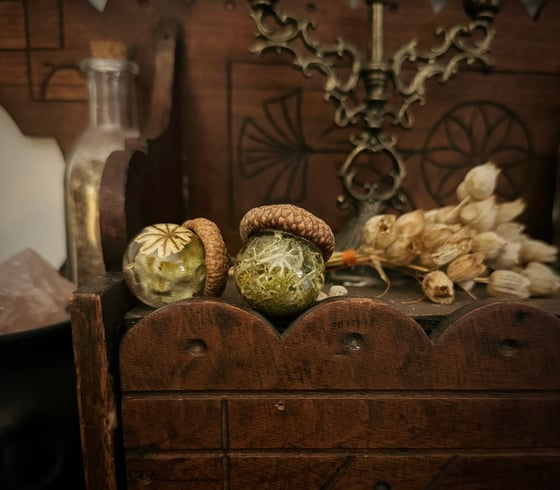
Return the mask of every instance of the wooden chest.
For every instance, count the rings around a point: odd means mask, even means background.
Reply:
[[[412,317],[390,301],[368,297],[366,289],[347,297],[326,299],[293,321],[281,333],[266,319],[242,305],[228,287],[224,299],[189,299],[154,311],[135,307],[118,273],[82,289],[73,297],[72,317],[86,476],[89,490],[108,489],[373,489],[377,490],[426,489],[560,489],[560,319],[531,302],[471,301],[450,314],[434,305],[431,315]]]

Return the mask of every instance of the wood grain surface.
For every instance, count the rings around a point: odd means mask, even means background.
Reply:
[[[66,155],[87,121],[85,85],[78,68],[79,61],[89,55],[89,40],[118,38],[135,48],[141,72],[137,79],[139,112],[142,126],[148,128],[157,62],[158,31],[169,18],[179,23],[179,69],[175,74],[182,98],[174,104],[182,119],[174,140],[185,171],[184,180],[172,191],[185,201],[185,218],[201,216],[217,221],[233,254],[241,246],[237,228],[241,215],[253,206],[280,200],[302,205],[327,221],[337,233],[352,216],[335,205],[342,188],[336,172],[351,148],[348,137],[352,128],[340,129],[333,126],[334,107],[323,100],[324,79],[318,72],[307,78],[293,69],[291,56],[268,53],[256,58],[249,50],[256,38],[247,0],[170,2],[111,0],[102,14],[85,1],[17,0],[0,3],[0,101],[27,135],[54,136]],[[462,67],[458,75],[444,85],[432,79],[427,85],[427,105],[414,108],[416,120],[412,130],[387,129],[396,135],[409,172],[404,187],[411,206],[430,208],[453,201],[452,189],[471,166],[492,158],[505,169],[499,192],[503,198],[524,197],[529,205],[522,219],[536,238],[552,239],[552,212],[560,128],[560,101],[557,88],[560,82],[560,3],[548,1],[537,20],[530,17],[519,0],[504,1],[495,22],[496,32],[491,54],[496,66],[490,73],[482,73],[479,66]],[[413,38],[426,50],[439,43],[435,29],[467,22],[461,0],[449,0],[437,16],[428,0],[402,0],[391,3],[385,14],[385,54],[387,58]],[[364,1],[353,8],[337,0],[309,2],[282,0],[278,8],[302,18],[315,19],[317,27],[313,34],[318,41],[331,42],[338,36],[365,52],[368,36]],[[268,167],[250,162],[256,151],[277,163]],[[288,126],[295,130],[295,137],[286,141],[277,130]]]
[[[188,483],[194,488],[263,488],[418,489],[445,488],[466,489],[555,488],[560,482],[560,361],[560,321],[557,316],[528,304],[507,302],[480,303],[458,310],[451,318],[440,317],[445,325],[433,339],[412,318],[380,300],[352,297],[324,301],[294,320],[282,334],[266,319],[225,299],[197,299],[184,301],[151,312],[125,331],[119,351],[124,443],[127,456],[127,476],[130,488],[138,488],[147,481],[159,488],[174,489]]]

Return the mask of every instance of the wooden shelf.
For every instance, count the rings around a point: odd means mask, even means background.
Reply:
[[[505,489],[558,488],[560,481],[560,323],[557,315],[530,302],[460,300],[448,309],[417,303],[413,315],[407,313],[413,305],[402,305],[405,293],[395,286],[384,300],[367,297],[367,289],[356,295],[326,299],[291,321],[280,335],[275,324],[245,306],[230,283],[223,298],[189,299],[155,310],[138,307],[117,274],[76,293],[71,307],[88,488],[135,489],[148,485],[168,489],[378,488]],[[428,319],[440,319],[436,336],[420,325]],[[557,299],[550,299],[549,303],[556,311]]]

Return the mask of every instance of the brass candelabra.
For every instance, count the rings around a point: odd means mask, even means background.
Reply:
[[[444,83],[458,72],[461,65],[479,63],[485,68],[494,65],[488,55],[495,33],[492,22],[500,7],[500,0],[463,0],[464,8],[470,19],[467,23],[446,29],[440,27],[435,34],[441,39],[438,45],[428,50],[421,50],[415,39],[402,46],[390,59],[385,59],[384,46],[384,9],[388,0],[367,0],[369,36],[365,61],[358,49],[339,38],[333,44],[322,44],[314,39],[310,32],[316,28],[312,20],[297,19],[277,10],[278,0],[249,0],[252,17],[257,28],[256,41],[250,51],[258,55],[269,50],[288,53],[293,56],[295,67],[308,77],[315,71],[321,72],[326,78],[324,85],[325,100],[333,102],[335,107],[334,121],[338,127],[354,126],[358,129],[350,137],[352,148],[338,171],[344,194],[338,197],[338,205],[344,209],[353,209],[354,216],[336,237],[337,249],[355,248],[360,245],[362,225],[372,216],[381,212],[389,206],[397,207],[402,197],[401,187],[407,171],[397,147],[397,138],[384,129],[387,121],[403,128],[411,128],[414,123],[413,105],[426,103],[426,82],[433,77]],[[388,159],[390,170],[383,173],[377,172],[375,180],[356,179],[356,166],[363,155]],[[342,59],[346,61],[344,78],[339,76],[335,62]],[[391,84],[394,94],[400,97],[400,104],[389,100],[388,89]],[[359,101],[356,95],[359,84],[363,82],[363,97]],[[412,67],[413,73],[405,82],[405,64],[408,71]]]

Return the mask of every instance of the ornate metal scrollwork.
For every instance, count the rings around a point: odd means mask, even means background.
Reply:
[[[335,107],[334,121],[340,127],[355,125],[360,130],[350,138],[353,147],[338,172],[345,192],[338,200],[340,206],[354,209],[358,219],[351,220],[348,226],[362,225],[367,216],[380,212],[397,197],[406,174],[405,166],[396,146],[396,138],[385,133],[386,120],[390,118],[393,125],[408,129],[414,125],[413,104],[423,105],[426,101],[426,81],[434,77],[444,83],[458,72],[460,65],[480,63],[487,68],[493,64],[488,55],[494,36],[492,21],[499,8],[499,0],[464,0],[464,6],[473,21],[447,29],[440,28],[435,32],[441,39],[440,44],[427,51],[420,50],[414,40],[399,49],[389,61],[383,59],[383,13],[386,0],[367,0],[370,40],[366,59],[362,60],[359,50],[338,37],[333,44],[321,44],[313,38],[312,33],[316,26],[313,21],[296,19],[276,10],[277,0],[249,0],[252,11],[251,15],[257,28],[257,40],[250,51],[258,55],[269,50],[289,53],[294,59],[294,66],[309,77],[315,69],[326,77],[324,85],[325,100],[332,102]],[[389,157],[393,168],[384,177],[382,186],[379,182],[357,182],[355,167],[359,156],[364,152]],[[358,246],[361,235],[359,229],[342,233],[342,240],[337,237],[337,248],[350,248]],[[387,87],[390,83],[402,101],[401,106],[396,108],[388,104]],[[345,60],[351,65],[346,78],[342,79],[338,75],[336,61]],[[417,71],[409,82],[403,81],[403,70],[413,64]],[[359,83],[364,83],[365,95],[362,101],[356,102],[356,89]]]
[[[486,21],[474,21],[464,26],[456,26],[449,30],[441,28],[436,31],[437,35],[443,38],[442,43],[427,52],[420,51],[416,41],[412,41],[397,51],[391,63],[391,78],[398,93],[404,97],[404,101],[398,112],[393,112],[395,123],[405,128],[410,128],[414,123],[414,118],[411,112],[411,106],[415,103],[422,105],[426,102],[426,90],[425,85],[427,80],[436,77],[441,82],[446,82],[453,76],[457,74],[462,63],[471,65],[477,62],[488,68],[494,64],[488,55],[494,36],[494,31]],[[416,66],[416,74],[408,84],[404,83],[401,76],[405,63],[423,63]],[[452,49],[458,52],[446,64],[437,61]],[[481,41],[470,43],[466,42],[472,39],[476,31],[480,31],[482,35]]]
[[[358,50],[338,38],[334,44],[322,45],[312,38],[311,31],[315,29],[315,22],[307,20],[299,20],[277,12],[274,8],[275,0],[268,1],[251,1],[253,10],[251,15],[254,21],[258,31],[256,43],[250,48],[251,52],[258,55],[268,50],[274,50],[279,53],[283,51],[287,52],[294,57],[294,66],[300,70],[305,76],[311,77],[313,70],[320,71],[326,78],[324,86],[325,100],[332,100],[336,106],[335,121],[338,126],[343,127],[357,121],[357,116],[365,109],[363,104],[357,107],[351,107],[348,97],[352,94],[360,79],[362,66]],[[338,60],[345,58],[350,61],[350,70],[346,79],[341,80],[336,71],[333,57]],[[280,30],[272,30],[266,26],[266,17],[273,17]],[[296,44],[297,40],[301,42],[301,47]]]

